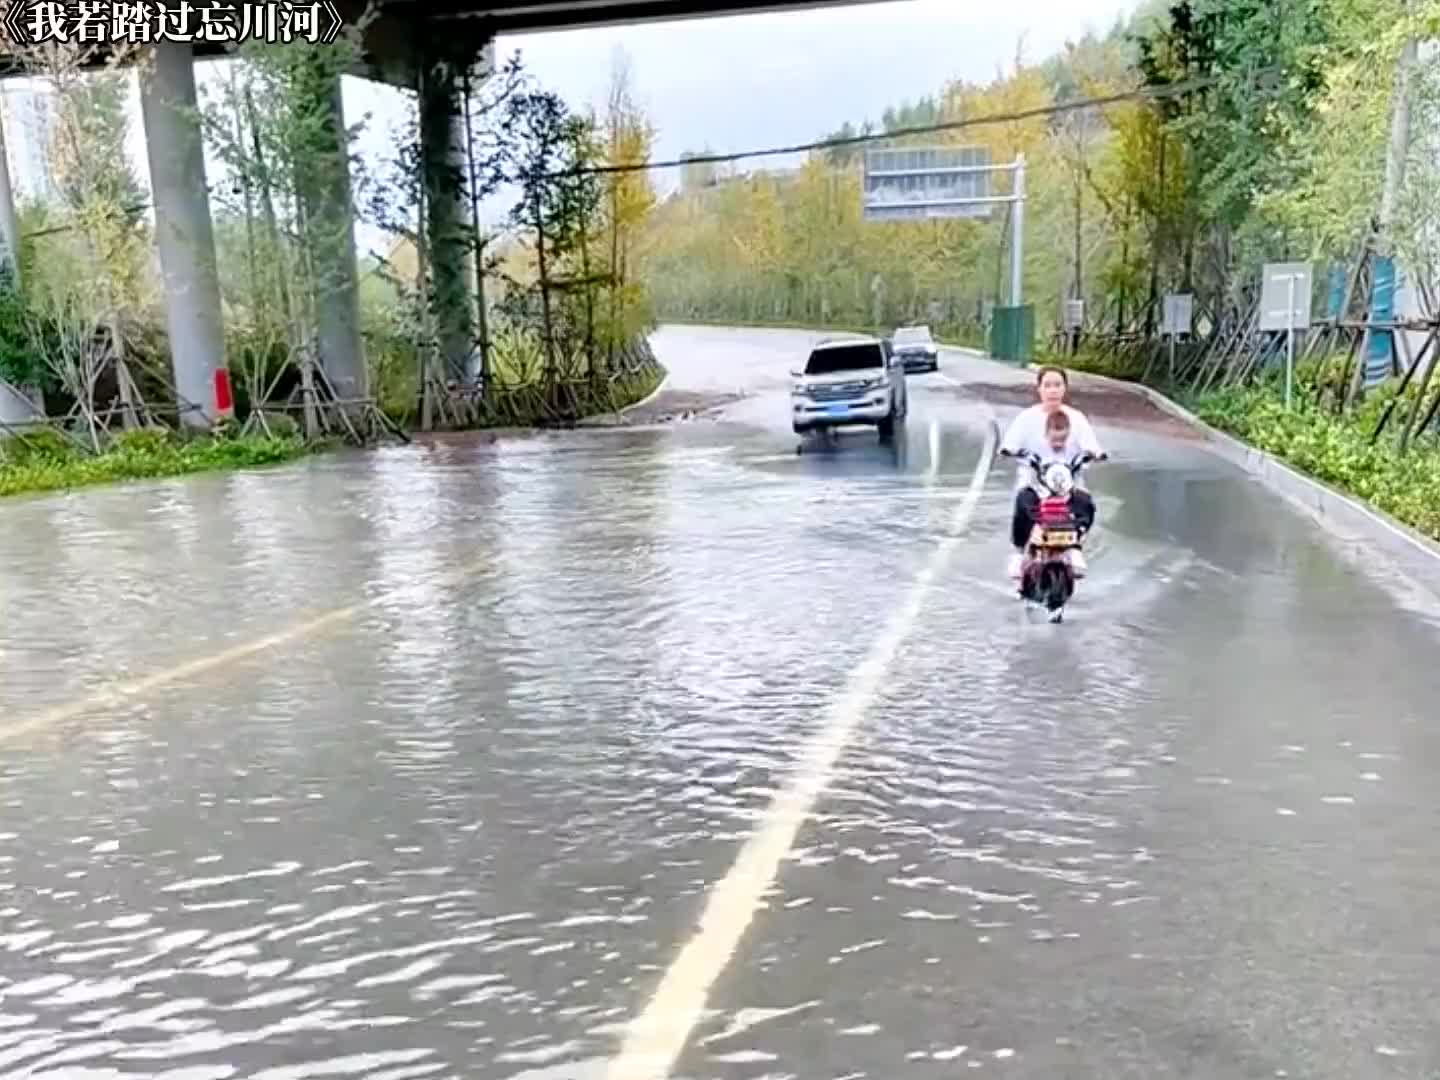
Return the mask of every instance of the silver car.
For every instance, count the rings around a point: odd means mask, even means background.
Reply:
[[[892,337],[894,351],[902,361],[907,371],[939,371],[938,346],[932,336],[928,326],[909,326],[897,329]]]
[[[888,441],[908,414],[908,397],[904,366],[885,341],[874,338],[854,338],[823,342],[813,349],[804,368],[791,373],[795,380],[792,390],[793,430],[800,435],[817,430],[854,425],[876,426],[881,438]]]

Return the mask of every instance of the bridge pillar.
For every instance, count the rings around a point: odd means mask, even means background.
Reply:
[[[227,375],[221,299],[190,44],[168,40],[155,45],[140,72],[140,96],[154,203],[158,252],[167,296],[167,317],[175,383],[181,406],[181,422],[189,427],[207,428],[228,409],[229,401],[219,401],[219,374]]]
[[[305,233],[316,275],[316,321],[320,362],[339,398],[351,401],[369,396],[368,374],[361,331],[351,178],[340,73],[327,70],[322,60],[317,59],[303,88],[312,96],[316,137],[326,142],[322,153],[302,156],[304,168],[298,179],[305,209]]]
[[[421,67],[418,90],[421,151],[427,213],[426,234],[436,333],[449,375],[472,385],[479,375],[479,358],[472,321],[469,258],[471,248],[468,161],[463,109],[460,93],[462,68],[458,63],[427,58]]]

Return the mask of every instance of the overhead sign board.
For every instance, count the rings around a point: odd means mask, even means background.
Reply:
[[[1162,333],[1170,336],[1187,335],[1192,332],[1193,316],[1193,294],[1167,294],[1164,299]]]
[[[864,156],[863,215],[866,220],[884,221],[964,218],[987,219],[1003,200],[991,200],[991,178],[994,173],[989,149],[981,147],[944,147],[870,150]]]
[[[1276,263],[1264,265],[1260,317],[1260,330],[1265,331],[1306,330],[1310,326],[1312,303],[1312,286],[1311,265],[1307,263]]]

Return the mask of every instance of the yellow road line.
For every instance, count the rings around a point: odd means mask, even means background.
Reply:
[[[0,725],[0,743],[60,724],[121,701],[137,699],[173,684],[243,662],[272,649],[339,627],[367,609],[380,605],[404,592],[407,586],[370,599],[331,610],[273,633],[142,677],[115,681],[72,701],[48,708],[15,723]],[[457,584],[476,573],[486,562],[475,562],[443,576],[438,584],[445,585]]]

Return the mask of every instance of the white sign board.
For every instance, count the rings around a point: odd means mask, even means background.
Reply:
[[[867,220],[884,221],[965,218],[988,218],[999,203],[984,202],[992,196],[990,179],[993,174],[990,151],[984,147],[929,148],[870,150],[864,156],[863,217]]]
[[[1071,331],[1082,329],[1084,324],[1084,299],[1072,299],[1065,302],[1064,321],[1064,329]]]
[[[1279,263],[1264,265],[1260,317],[1261,331],[1305,330],[1309,328],[1312,308],[1312,288],[1311,263]]]
[[[1162,333],[1170,336],[1187,335],[1192,332],[1193,314],[1193,294],[1167,294],[1164,298]]]

